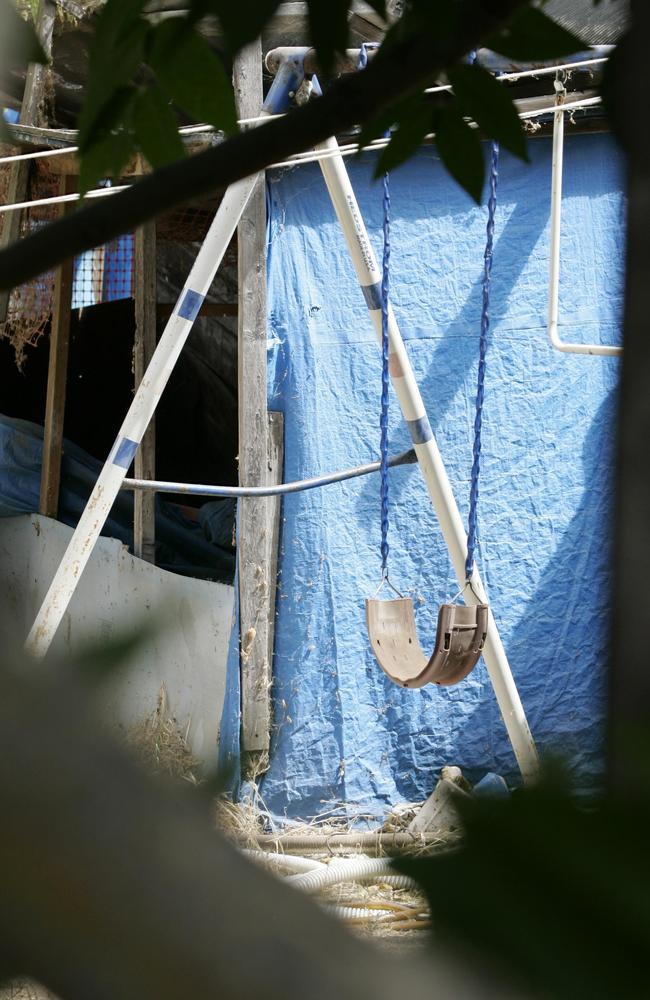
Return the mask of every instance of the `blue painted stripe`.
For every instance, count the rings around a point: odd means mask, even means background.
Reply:
[[[377,310],[381,309],[382,300],[381,291],[381,281],[374,283],[376,284],[365,286],[361,286],[362,291],[367,305],[370,310]]]
[[[422,444],[432,439],[433,435],[428,418],[425,413],[423,417],[413,420],[406,421],[408,427],[414,444]]]
[[[129,468],[138,449],[139,443],[125,437],[120,441],[115,450],[115,454],[112,460],[113,464],[125,469]]]
[[[205,296],[193,290],[188,289],[185,294],[178,309],[178,315],[190,321],[194,321],[198,314],[203,303]]]
[[[263,110],[270,114],[276,114],[288,111],[291,103],[291,97],[300,87],[304,79],[304,70],[303,65],[304,53],[294,58],[284,59],[279,67],[267,96],[263,104]]]

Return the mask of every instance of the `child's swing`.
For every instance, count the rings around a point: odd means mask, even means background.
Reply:
[[[471,606],[443,603],[439,611],[435,646],[430,658],[424,653],[417,637],[412,600],[399,594],[388,579],[388,475],[387,456],[389,365],[388,302],[390,244],[390,202],[388,178],[384,175],[384,247],[382,277],[382,357],[381,436],[381,544],[382,578],[378,591],[387,583],[398,595],[398,599],[382,600],[375,598],[366,600],[366,620],[371,647],[380,666],[392,681],[404,687],[420,687],[428,683],[451,685],[463,680],[476,665],[484,647],[488,628],[488,605],[481,603]],[[482,412],[484,395],[485,363],[489,322],[490,288],[498,171],[499,145],[493,141],[491,150],[487,234],[484,262],[483,295],[478,376],[465,576],[466,582],[461,593],[471,585],[476,543],[478,493],[480,465]]]

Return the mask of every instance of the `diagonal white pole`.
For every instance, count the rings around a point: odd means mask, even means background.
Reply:
[[[60,624],[149,423],[254,188],[258,178],[257,174],[235,183],[227,189],[145,374],[52,582],[26,641],[26,650],[37,656],[45,655]],[[303,79],[302,64],[299,59],[290,59],[278,70],[264,103],[261,118],[280,110]]]
[[[142,438],[193,325],[256,182],[256,175],[231,185],[225,194],[136,394],[55,575],[26,642],[26,650],[37,656],[43,656],[47,651],[58,628],[123,482]]]
[[[389,305],[390,376],[405,420],[409,428],[419,462],[451,559],[460,587],[465,585],[465,566],[467,551],[467,536],[438,447],[430,426],[423,402],[393,310]],[[342,156],[335,154],[339,143],[333,138],[317,147],[333,155],[319,162],[338,218],[380,343],[382,332],[381,303],[381,276]],[[495,693],[524,782],[533,781],[538,775],[539,759],[494,617],[490,611],[484,658]],[[489,603],[476,568],[471,579],[473,594],[468,587],[467,600],[471,603]]]

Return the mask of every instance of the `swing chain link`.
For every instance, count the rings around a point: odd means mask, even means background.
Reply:
[[[470,500],[468,522],[467,556],[465,567],[465,578],[469,584],[474,571],[475,553],[477,545],[477,516],[478,508],[481,448],[482,418],[484,396],[487,345],[490,322],[490,297],[498,178],[499,156],[499,144],[494,140],[491,145],[487,231],[484,258],[478,376],[474,428],[473,462],[471,474]]]
[[[390,241],[390,220],[391,210],[389,174],[385,173],[383,177],[383,195],[382,199],[383,219],[383,246],[381,288],[381,349],[382,359],[380,429],[380,464],[381,540],[380,546],[381,562],[381,579],[380,588],[386,583],[394,589],[388,577],[388,568],[389,546],[388,541],[389,519],[389,477],[388,454],[389,392],[390,385],[389,362],[389,287],[391,246]],[[358,60],[358,69],[363,70],[368,64],[368,48],[377,48],[377,43],[363,43],[360,48]]]

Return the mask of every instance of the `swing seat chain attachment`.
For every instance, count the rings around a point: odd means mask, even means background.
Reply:
[[[484,648],[488,627],[488,607],[485,603],[469,606],[443,603],[439,610],[435,647],[429,659],[424,653],[418,640],[412,602],[409,598],[386,600],[366,599],[366,622],[373,653],[380,666],[393,682],[405,688],[419,688],[430,682],[444,687],[458,683],[470,673],[478,661]]]
[[[469,605],[443,604],[439,610],[435,646],[430,658],[426,656],[418,640],[412,600],[399,595],[398,599],[380,600],[376,596],[366,600],[366,624],[373,654],[383,670],[394,683],[407,688],[419,688],[430,682],[444,687],[462,681],[475,667],[484,648],[488,630],[489,606],[481,602]],[[491,146],[487,231],[485,249],[478,377],[465,574],[465,588],[470,587],[476,597],[472,582],[476,544],[485,366],[489,325],[490,292],[498,175],[499,145],[494,141]],[[387,583],[395,591],[388,577],[387,563],[388,551],[388,480],[386,458],[388,452],[387,435],[389,340],[388,333],[388,269],[390,250],[390,204],[387,175],[384,179],[384,251],[381,296],[382,320],[382,402],[381,425],[382,487],[381,491],[382,579],[379,590]]]

